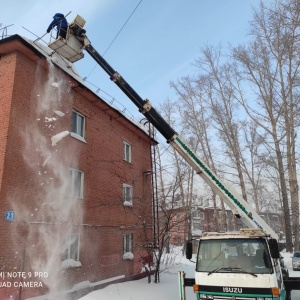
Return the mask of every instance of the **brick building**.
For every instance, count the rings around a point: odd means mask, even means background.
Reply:
[[[176,245],[180,246],[184,244],[190,230],[192,236],[201,236],[203,232],[230,231],[234,231],[246,227],[241,220],[233,216],[232,210],[226,210],[225,215],[226,229],[222,222],[222,210],[217,208],[217,215],[215,218],[215,210],[211,207],[196,207],[192,211],[187,211],[182,208],[176,208],[170,211],[170,244]],[[259,214],[281,237],[284,230],[284,221],[281,213],[264,212]],[[215,223],[217,219],[218,224]],[[190,226],[190,229],[187,227]]]
[[[87,88],[70,63],[65,61],[47,48],[28,41],[17,35],[0,40],[0,115],[2,123],[0,133],[0,299],[42,299],[39,295],[52,294],[46,299],[68,299],[84,287],[86,292],[108,283],[143,276],[143,263],[151,260],[151,253],[145,246],[152,242],[152,197],[151,168],[151,141],[146,131]]]

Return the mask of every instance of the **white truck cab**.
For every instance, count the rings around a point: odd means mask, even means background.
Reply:
[[[275,298],[280,299],[285,299],[285,292],[279,259],[279,252],[276,240],[271,238],[259,229],[242,229],[236,232],[220,233],[212,232],[203,234],[199,241],[198,251],[196,263],[194,291],[197,295],[197,299],[256,299],[258,300]]]

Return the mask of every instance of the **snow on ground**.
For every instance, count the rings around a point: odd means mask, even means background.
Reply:
[[[289,277],[300,277],[300,271],[293,271],[292,266],[292,257],[291,259],[292,253],[287,253],[289,252],[282,251],[281,254],[284,258],[285,269],[286,268],[287,268],[289,273]]]
[[[92,292],[79,299],[82,300],[141,300],[174,300],[179,299],[178,271],[182,271],[186,272],[186,277],[194,277],[194,272],[195,264],[185,259],[180,252],[165,255],[161,269],[164,270],[160,275],[160,283],[157,284],[153,282],[153,276],[152,279],[152,283],[149,284],[146,278],[139,280],[110,285],[103,289]],[[194,299],[192,288],[187,288],[187,295],[188,299]]]
[[[162,266],[163,271],[160,276],[160,284],[150,283],[148,285],[147,278],[118,284],[113,284],[103,289],[92,292],[78,300],[142,300],[175,300],[179,299],[178,271],[182,271],[186,272],[186,277],[194,277],[195,264],[187,260],[179,253],[173,258],[171,254],[165,256],[163,262],[167,264]],[[300,271],[292,271],[291,254],[283,251],[281,254],[284,258],[285,265],[289,270],[290,277],[300,277]],[[197,299],[193,294],[192,288],[188,287],[186,289],[186,298],[189,299]]]

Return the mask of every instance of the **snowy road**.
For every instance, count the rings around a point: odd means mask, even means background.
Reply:
[[[289,277],[300,277],[300,271],[293,271],[292,268],[291,254],[289,253],[282,253],[283,257],[284,257],[284,261],[285,265],[289,272]],[[300,300],[300,290],[295,290],[297,291],[292,291],[292,292],[291,296],[292,300]]]
[[[300,291],[293,291],[291,296],[292,300],[300,300]]]

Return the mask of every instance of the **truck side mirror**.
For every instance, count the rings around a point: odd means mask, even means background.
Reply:
[[[186,258],[190,260],[192,257],[193,252],[193,248],[192,241],[190,240],[186,242]]]
[[[278,243],[276,239],[270,239],[268,242],[270,250],[271,256],[271,257],[275,259],[279,259],[280,257],[279,248]]]

